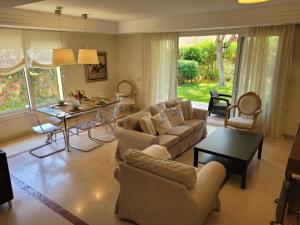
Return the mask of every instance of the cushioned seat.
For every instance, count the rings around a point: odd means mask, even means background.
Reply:
[[[251,118],[246,117],[242,116],[237,116],[239,117],[235,117],[230,119],[229,118],[227,124],[230,125],[234,125],[232,126],[244,128],[245,127],[250,129],[252,126],[254,120]]]
[[[178,136],[180,140],[181,140],[193,133],[193,128],[188,126],[175,126],[177,127],[173,127],[166,133],[169,135],[173,135]]]
[[[170,148],[179,142],[179,138],[178,136],[170,135],[163,135],[159,136],[159,145],[161,145],[167,148]]]
[[[190,120],[184,121],[183,125],[185,126],[192,127],[194,131],[201,129],[204,125],[204,121],[203,120],[194,119]]]

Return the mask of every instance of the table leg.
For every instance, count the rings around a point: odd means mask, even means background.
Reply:
[[[258,154],[257,158],[258,156],[258,159],[261,159],[261,157],[263,146],[264,137],[263,137],[259,145]]]
[[[246,164],[242,166],[241,182],[241,189],[245,189],[246,185],[247,170],[247,163],[244,163]]]
[[[66,138],[66,142],[65,140],[66,146],[66,148],[68,152],[70,151],[69,142],[69,133],[67,129],[66,118],[67,117],[63,117],[64,127]]]
[[[193,162],[194,167],[198,167],[198,150],[194,148],[194,164]]]

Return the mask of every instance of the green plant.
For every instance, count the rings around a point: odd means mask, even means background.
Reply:
[[[191,83],[193,80],[193,79],[197,77],[199,68],[198,67],[198,63],[195,61],[184,60],[180,60],[179,59],[178,64],[179,69],[178,67],[179,73],[178,71],[179,76],[179,80],[183,81],[186,80],[190,79]]]

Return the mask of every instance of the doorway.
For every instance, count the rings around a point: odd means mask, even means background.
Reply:
[[[238,56],[238,34],[224,34],[222,35],[199,36],[179,37],[178,78],[177,96],[185,100],[192,100],[193,107],[200,108],[208,110],[211,97],[210,92],[229,95],[232,96],[234,92],[235,76],[235,67]],[[223,125],[225,115],[212,113],[211,114],[207,122],[217,125]],[[231,102],[232,98],[228,97],[228,101]],[[224,101],[220,100],[219,103],[227,103]]]

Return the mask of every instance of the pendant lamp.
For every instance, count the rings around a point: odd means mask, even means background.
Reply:
[[[56,66],[72,65],[76,64],[73,51],[72,49],[62,48],[58,48],[56,49],[52,49],[52,64]],[[61,47],[62,45],[62,41],[61,26],[60,19],[62,8],[63,7],[58,6],[57,8],[56,6],[55,14],[56,14],[58,18],[58,22],[60,37]]]
[[[97,50],[95,49],[88,49],[88,47],[85,49],[79,49],[78,58],[78,64],[99,64],[99,62],[97,54]],[[86,28],[87,14],[82,14],[82,18],[84,19],[85,25],[85,34],[87,30]]]
[[[238,3],[243,4],[252,4],[261,3],[269,1],[270,0],[238,0]]]

